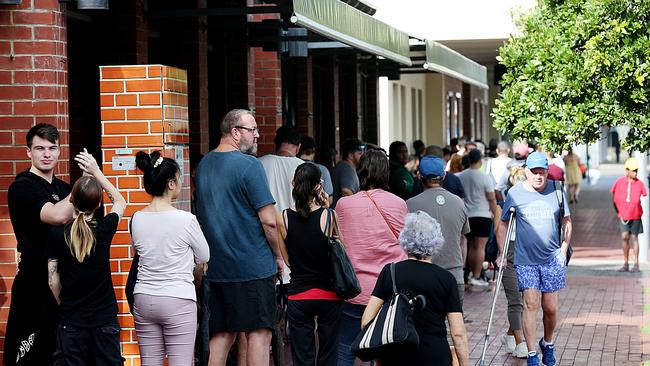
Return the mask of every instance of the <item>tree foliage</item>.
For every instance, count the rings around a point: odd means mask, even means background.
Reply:
[[[514,35],[501,47],[498,59],[507,69],[502,81],[503,90],[493,113],[496,128],[519,139],[537,140],[542,146],[555,151],[566,149],[569,145],[594,142],[600,137],[600,126],[629,125],[631,129],[625,142],[629,149],[646,151],[650,146],[650,0],[538,0],[537,7],[517,20],[520,35]]]

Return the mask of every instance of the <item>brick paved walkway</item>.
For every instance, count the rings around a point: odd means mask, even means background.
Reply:
[[[596,185],[584,185],[579,204],[571,206],[574,229],[574,240],[575,255],[568,271],[568,286],[560,294],[559,308],[560,318],[555,342],[558,365],[650,365],[650,346],[650,266],[644,265],[640,274],[620,273],[614,272],[622,263],[616,218],[611,205],[611,197],[608,191],[616,177],[623,171],[622,167],[604,166],[602,170],[604,174]],[[476,364],[482,351],[493,292],[474,293],[466,292],[465,312],[472,321],[467,324],[470,352],[470,364]],[[488,365],[526,365],[525,360],[518,360],[504,353],[499,337],[507,330],[506,297],[500,293],[486,360]],[[542,336],[541,313],[538,322],[538,337]]]
[[[574,227],[574,257],[568,270],[568,287],[560,292],[559,306],[560,318],[555,340],[558,365],[565,366],[576,365],[601,366],[638,365],[650,366],[650,264],[641,265],[641,273],[636,274],[615,272],[622,264],[617,221],[613,211],[609,189],[615,180],[623,171],[623,166],[601,166],[602,176],[595,185],[584,184],[579,204],[570,206]],[[466,323],[470,354],[470,365],[476,365],[481,355],[493,292],[465,292],[465,313],[471,322]],[[499,338],[507,329],[506,301],[502,291],[498,300],[485,365],[526,365],[526,360],[518,360],[505,353]],[[538,338],[542,336],[541,311],[538,321]],[[289,352],[287,364],[291,364]]]

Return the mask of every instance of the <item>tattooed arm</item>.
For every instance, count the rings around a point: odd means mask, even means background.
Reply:
[[[61,292],[60,276],[58,270],[58,260],[54,259],[48,259],[48,283],[51,290],[58,304],[60,304],[60,290]]]

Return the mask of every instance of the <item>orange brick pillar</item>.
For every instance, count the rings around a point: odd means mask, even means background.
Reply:
[[[133,256],[128,229],[128,221],[135,212],[145,207],[151,198],[144,190],[140,172],[135,169],[135,154],[141,150],[148,152],[156,150],[163,151],[165,156],[176,159],[182,169],[183,192],[176,202],[176,207],[190,211],[189,147],[187,81],[187,71],[160,65],[136,65],[134,66],[100,66],[100,93],[102,133],[103,171],[115,185],[127,200],[128,204],[124,218],[118,227],[111,249],[111,265],[116,294],[118,301],[123,355],[127,360],[127,364],[139,365],[137,342],[133,319],[129,312],[128,305],[125,299],[124,287]],[[110,211],[110,204],[105,208]]]
[[[31,165],[26,154],[25,135],[32,126],[38,123],[49,123],[55,125],[61,133],[61,151],[56,176],[64,180],[69,180],[67,67],[66,42],[66,16],[64,12],[65,6],[54,0],[31,1],[24,0],[18,5],[0,5],[0,359],[2,355],[4,337],[11,296],[10,292],[17,269],[16,239],[10,222],[7,201],[7,190],[17,173],[27,170]]]

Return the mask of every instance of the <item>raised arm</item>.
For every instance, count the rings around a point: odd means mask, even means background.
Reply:
[[[85,173],[93,176],[107,193],[110,200],[112,201],[113,205],[111,213],[116,213],[121,219],[126,207],[126,201],[113,184],[108,180],[100,169],[94,157],[84,148],[84,151],[79,153],[75,158],[81,170]]]
[[[44,223],[55,226],[65,224],[72,220],[73,216],[74,208],[70,201],[70,194],[62,200],[54,204],[50,202],[44,204],[41,209],[40,214],[40,220]]]

